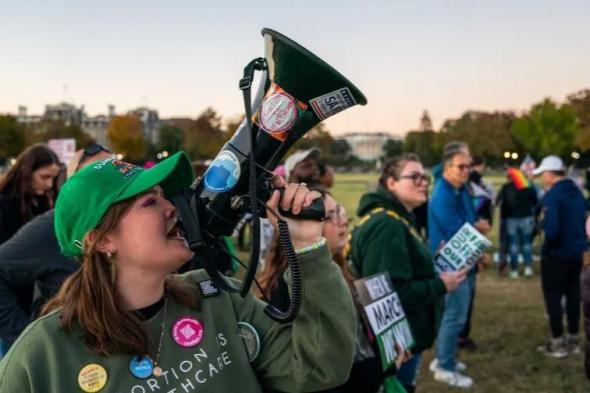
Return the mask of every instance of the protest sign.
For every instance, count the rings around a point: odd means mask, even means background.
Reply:
[[[365,316],[376,339],[381,356],[383,370],[387,370],[394,364],[399,352],[409,350],[414,344],[414,340],[398,295],[394,290],[388,273],[384,272],[354,281],[359,301],[363,307]]]
[[[435,256],[434,260],[435,268],[438,273],[446,271],[456,271],[464,268],[471,269],[483,253],[485,249],[491,246],[491,242],[474,227],[470,223],[465,223],[441,249]]]
[[[56,154],[61,162],[67,166],[74,155],[76,151],[76,140],[73,138],[61,138],[59,139],[51,139],[48,141],[48,145]]]

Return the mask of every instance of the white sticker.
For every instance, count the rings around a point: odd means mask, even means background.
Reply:
[[[292,128],[298,116],[298,111],[295,99],[289,95],[283,92],[277,92],[265,98],[262,104],[260,112],[260,124],[262,129],[270,133],[277,133],[286,131]]]
[[[356,105],[356,101],[348,88],[342,88],[310,100],[310,104],[317,117],[323,120],[331,116],[352,106]]]

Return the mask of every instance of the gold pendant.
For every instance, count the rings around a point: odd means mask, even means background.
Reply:
[[[152,372],[155,377],[160,377],[163,373],[162,367],[156,366],[153,368],[153,372]]]

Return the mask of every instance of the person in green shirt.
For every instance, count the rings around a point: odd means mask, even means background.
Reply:
[[[293,392],[318,390],[342,384],[347,378],[353,360],[356,324],[352,300],[346,285],[321,236],[322,223],[304,220],[287,220],[294,247],[298,250],[304,278],[304,294],[300,313],[292,323],[280,324],[267,317],[263,311],[265,304],[249,294],[245,298],[218,289],[203,270],[177,275],[171,274],[193,255],[177,226],[177,209],[165,198],[192,183],[193,175],[188,156],[180,152],[148,170],[111,158],[97,162],[81,170],[64,184],[55,207],[55,230],[63,254],[80,259],[81,268],[66,281],[56,296],[45,307],[45,315],[28,326],[0,364],[0,393],[107,392],[111,393],[258,392],[269,389]],[[274,186],[286,188],[282,198],[276,190],[266,204],[276,212],[278,206],[297,214],[319,196],[302,185],[286,184],[279,178]]]
[[[429,180],[418,157],[413,154],[406,154],[391,159],[383,166],[377,191],[364,194],[360,201],[357,213],[361,218],[358,225],[353,231],[350,244],[350,257],[359,276],[364,277],[383,272],[388,272],[392,280],[393,286],[400,299],[414,337],[415,345],[412,349],[412,358],[403,364],[396,373],[396,377],[402,384],[408,393],[414,392],[417,374],[421,361],[421,353],[432,346],[437,333],[442,311],[444,294],[455,290],[464,278],[465,272],[446,272],[437,277],[434,270],[432,255],[424,241],[417,232],[413,223],[412,210],[426,202]]]

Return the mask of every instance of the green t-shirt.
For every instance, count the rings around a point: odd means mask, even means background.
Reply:
[[[169,297],[166,309],[166,321],[159,363],[163,370],[161,377],[136,378],[130,371],[131,354],[118,354],[107,357],[97,356],[86,347],[79,327],[66,334],[59,326],[59,310],[35,321],[24,331],[0,364],[0,393],[71,393],[83,391],[78,380],[81,371],[86,365],[100,365],[106,373],[106,383],[100,392],[118,393],[261,392],[263,387],[289,392],[322,390],[346,382],[351,367],[354,351],[356,321],[350,294],[337,266],[330,261],[329,251],[325,247],[300,256],[304,280],[304,293],[301,311],[294,322],[281,325],[263,314],[265,304],[249,295],[244,298],[221,291],[202,298],[201,307],[198,311],[175,303]],[[202,339],[196,346],[187,348],[177,344],[172,334],[174,323],[185,317],[199,320],[203,329]],[[164,308],[145,323],[153,343],[158,343]],[[193,271],[181,276],[196,286],[209,279],[204,271]],[[245,322],[253,327],[256,333],[246,334],[238,330],[239,322]],[[259,352],[251,362],[248,357],[256,354],[258,346]],[[256,334],[261,344],[256,346]],[[249,340],[249,351],[244,340]]]

